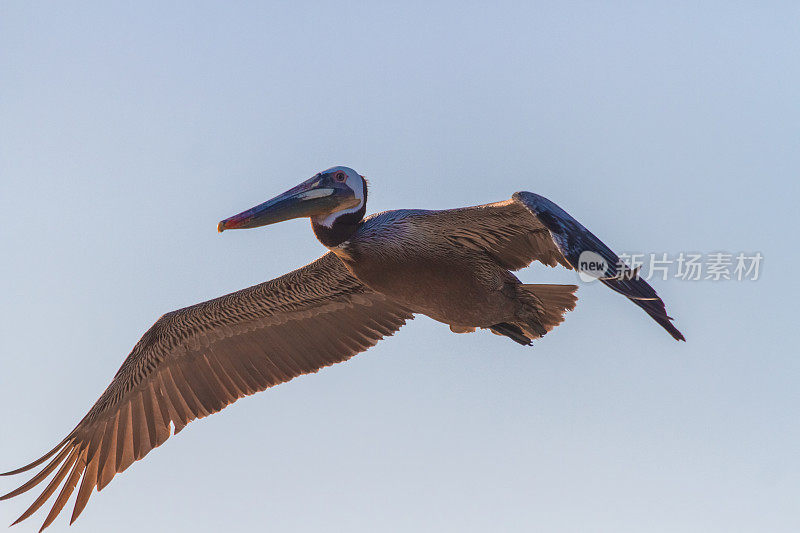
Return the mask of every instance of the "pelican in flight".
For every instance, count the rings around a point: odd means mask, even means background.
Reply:
[[[28,481],[0,499],[4,500],[23,494],[54,475],[41,493],[15,524],[29,517],[60,489],[41,529],[49,526],[78,488],[71,523],[80,515],[94,489],[101,490],[118,474],[193,421],[216,412],[243,397],[347,359],[371,347],[419,313],[449,325],[452,332],[467,333],[482,327],[525,346],[554,328],[575,305],[575,285],[524,284],[512,273],[536,260],[546,265],[578,269],[581,253],[591,253],[603,267],[599,280],[640,307],[676,340],[686,340],[673,324],[655,290],[584,226],[550,200],[529,192],[518,192],[503,202],[450,210],[395,210],[366,216],[367,180],[350,168],[338,166],[319,173],[281,195],[219,223],[218,231],[258,227],[300,217],[309,217],[315,236],[330,251],[308,265],[270,281],[163,315],[139,340],[104,392],[77,426],[51,450],[32,463],[2,475],[19,474],[46,465]]]

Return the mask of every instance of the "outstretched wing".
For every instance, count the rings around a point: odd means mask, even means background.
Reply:
[[[430,229],[455,244],[484,251],[505,268],[517,270],[537,261],[552,267],[559,264],[570,269],[579,269],[579,257],[584,252],[593,252],[604,259],[607,268],[599,279],[610,288],[625,296],[642,309],[677,340],[685,340],[684,336],[673,325],[663,302],[652,287],[621,261],[615,253],[590,231],[552,201],[531,192],[516,192],[510,200],[478,206],[440,211],[423,211],[418,223],[430,224]]]
[[[171,423],[176,434],[189,422],[216,412],[240,398],[347,359],[397,331],[413,313],[362,285],[331,252],[312,263],[274,280],[162,316],[142,337],[97,402],[69,435],[47,454],[26,466],[2,475],[13,475],[33,469],[50,459],[44,468],[25,484],[0,498],[5,500],[34,488],[55,471],[52,481],[16,523],[29,517],[63,485],[41,529],[53,522],[80,481],[72,522],[82,512],[94,488],[103,489],[113,477],[169,438]]]

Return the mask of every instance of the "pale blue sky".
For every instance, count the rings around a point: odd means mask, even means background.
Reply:
[[[599,285],[581,285],[579,305],[563,325],[527,350],[491,334],[456,335],[423,316],[377,347],[345,363],[246,399],[212,417],[195,423],[95,494],[73,531],[388,531],[707,532],[800,530],[800,429],[796,267],[800,157],[800,10],[794,2],[626,3],[489,4],[408,2],[393,7],[382,3],[57,3],[3,2],[0,9],[0,205],[3,215],[0,272],[0,470],[11,469],[39,455],[61,439],[94,402],[140,335],[161,313],[281,275],[324,252],[305,221],[218,235],[215,224],[336,163],[354,167],[372,180],[368,210],[457,207],[505,199],[518,189],[549,196],[619,251],[759,251],[766,257],[757,282],[653,282],[689,342],[677,343],[633,305]],[[523,281],[574,282],[575,274],[534,267],[522,272]],[[13,521],[32,500],[32,495],[0,504],[0,525]],[[35,531],[45,516],[41,512],[16,530]],[[0,479],[0,493],[13,489],[23,479]],[[52,529],[64,530],[68,516],[61,516]]]

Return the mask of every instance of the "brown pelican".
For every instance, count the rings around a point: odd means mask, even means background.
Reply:
[[[575,304],[575,285],[523,285],[513,273],[536,260],[546,265],[578,269],[581,253],[591,253],[603,267],[598,279],[639,306],[677,340],[686,340],[673,325],[658,294],[586,228],[550,200],[530,192],[517,192],[508,201],[444,211],[396,210],[365,217],[368,182],[349,167],[332,167],[269,201],[220,222],[217,230],[252,228],[300,217],[309,217],[317,239],[331,251],[313,262],[284,276],[216,299],[165,314],[143,335],[99,399],[72,431],[42,458],[3,475],[20,474],[49,461],[33,478],[0,499],[9,499],[35,487],[56,472],[41,494],[15,523],[27,518],[61,488],[41,529],[51,524],[80,482],[71,521],[79,517],[94,489],[102,490],[114,477],[162,443],[193,420],[217,412],[238,399],[349,358],[391,335],[417,312],[449,325],[453,332],[464,333],[483,327],[526,346],[552,329]]]

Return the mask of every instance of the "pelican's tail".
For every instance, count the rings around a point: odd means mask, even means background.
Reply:
[[[521,311],[513,322],[502,323],[493,325],[490,329],[495,333],[506,336],[523,345],[530,345],[532,339],[541,337],[563,321],[565,313],[574,309],[577,299],[574,293],[578,287],[574,285],[534,284],[521,284],[516,287],[519,301],[523,304]]]
[[[528,304],[532,317],[527,320],[528,323],[533,322],[533,331],[539,334],[535,336],[542,336],[563,321],[565,313],[574,309],[578,298],[574,294],[578,287],[574,285],[538,284],[521,284],[517,289],[522,301]],[[525,331],[528,324],[521,324]]]

